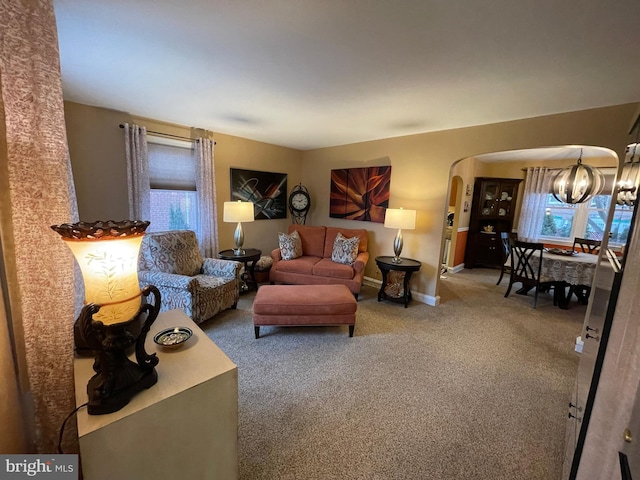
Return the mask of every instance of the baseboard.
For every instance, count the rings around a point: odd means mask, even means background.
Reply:
[[[440,296],[432,296],[411,290],[412,298],[417,301],[424,304],[432,306],[436,306],[440,304]],[[363,280],[363,284],[369,286],[373,287],[379,290],[382,284],[381,280],[380,280],[365,276]]]
[[[465,269],[464,263],[451,267],[449,267],[447,271],[447,273],[453,273],[453,274],[457,273]]]

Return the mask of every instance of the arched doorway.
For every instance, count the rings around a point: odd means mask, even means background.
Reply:
[[[497,152],[472,156],[458,160],[452,166],[450,172],[450,183],[447,210],[445,214],[445,228],[442,240],[444,260],[446,252],[445,248],[447,243],[450,248],[446,266],[449,274],[457,272],[464,268],[464,255],[472,206],[473,185],[476,177],[489,177],[518,178],[524,180],[526,168],[532,166],[547,166],[551,168],[561,168],[575,164],[581,152],[584,163],[600,168],[609,168],[617,171],[619,163],[617,154],[608,148],[593,146],[569,145]],[[451,230],[446,229],[446,218],[455,195],[455,207],[454,220]],[[520,189],[516,206],[514,229],[517,233],[517,222],[520,212],[522,189]],[[446,241],[450,235],[450,242]]]

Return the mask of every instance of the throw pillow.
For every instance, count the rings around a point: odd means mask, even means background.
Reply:
[[[302,247],[302,243],[298,232],[295,230],[289,235],[282,233],[278,233],[279,239],[279,246],[281,253],[282,260],[291,260],[299,257],[303,255]]]
[[[340,233],[338,233],[335,239],[331,259],[334,262],[349,265],[353,265],[358,255],[359,241],[359,237],[346,238]]]

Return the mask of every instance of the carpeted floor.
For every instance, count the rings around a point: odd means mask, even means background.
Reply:
[[[553,307],[550,294],[540,297],[537,310],[531,309],[532,297],[513,294],[504,299],[507,281],[496,287],[497,270],[473,269],[450,275],[440,283],[441,306],[433,307],[414,302],[406,309],[401,305],[377,301],[377,290],[365,286],[359,298],[355,337],[348,338],[347,327],[261,328],[261,339],[254,339],[251,306],[255,294],[243,294],[237,310],[226,311],[200,326],[239,367],[239,469],[241,480],[276,479],[420,479],[545,480],[561,478],[567,405],[577,368],[577,354],[573,351],[575,338],[579,334],[586,307],[573,302],[569,311]]]

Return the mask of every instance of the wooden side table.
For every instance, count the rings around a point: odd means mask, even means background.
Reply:
[[[380,256],[375,258],[376,263],[382,274],[382,284],[378,296],[378,302],[383,299],[398,303],[403,303],[406,309],[409,302],[412,298],[410,287],[410,279],[413,273],[419,271],[421,267],[421,262],[412,259],[402,258],[402,263],[393,263],[393,256]]]
[[[249,284],[253,284],[255,290],[257,291],[258,287],[258,284],[255,280],[255,264],[261,258],[262,251],[258,249],[248,248],[243,250],[244,253],[239,254],[235,254],[233,249],[223,250],[217,254],[220,259],[237,261],[244,263],[244,272],[242,276],[243,283],[240,287],[240,293],[245,292],[250,290]]]

